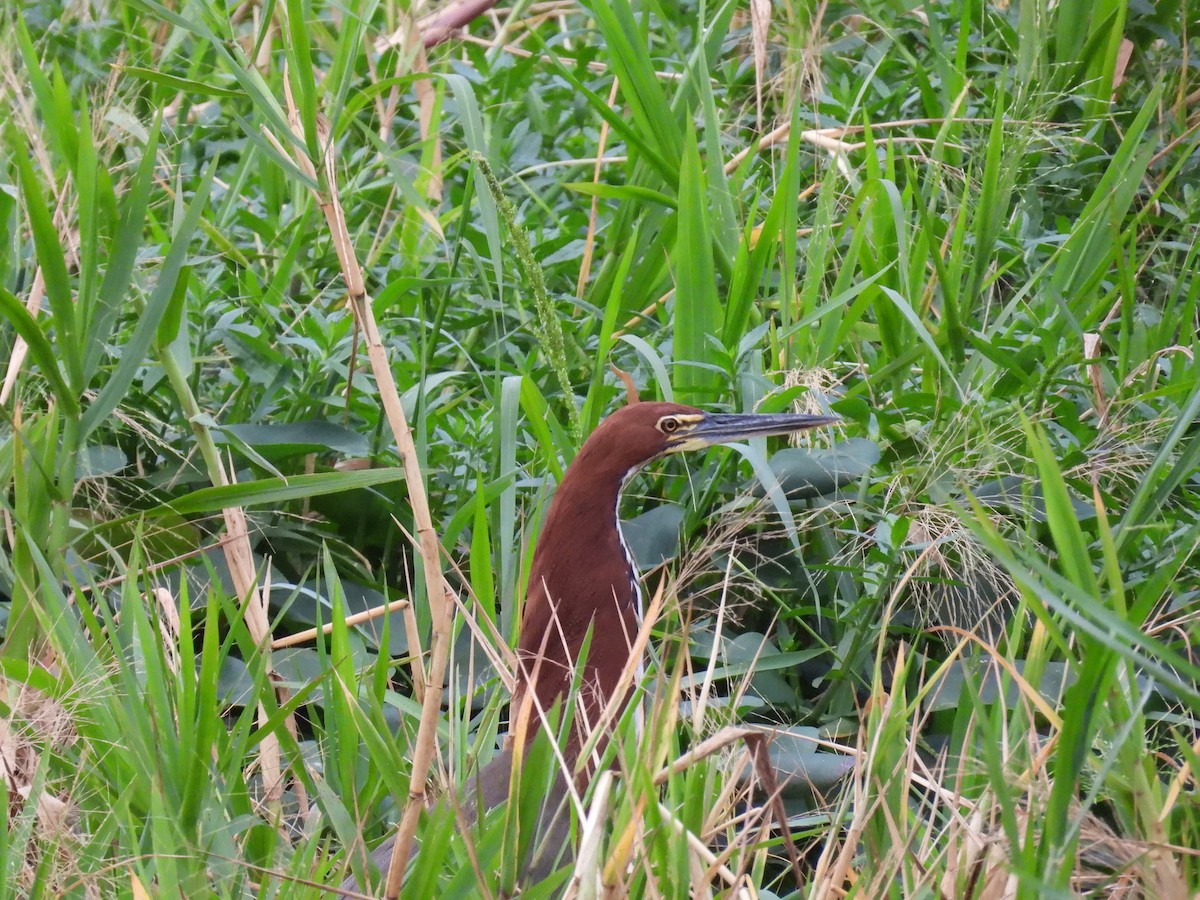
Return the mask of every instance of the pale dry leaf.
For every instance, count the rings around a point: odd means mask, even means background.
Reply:
[[[143,884],[135,871],[131,867],[130,872],[130,882],[131,894],[135,900],[150,900],[151,896]]]
[[[172,594],[164,588],[156,587],[150,592],[160,610],[159,625],[163,640],[162,644],[165,658],[169,667],[172,672],[178,674],[179,670],[178,641],[180,633],[180,622],[177,605]]]
[[[1083,338],[1083,345],[1084,357],[1087,362],[1087,369],[1094,396],[1094,406],[1100,418],[1101,423],[1106,422],[1109,403],[1104,392],[1101,367],[1098,361],[1101,350],[1101,336],[1096,333],[1084,333]]]
[[[760,132],[763,124],[762,94],[767,75],[767,39],[772,10],[770,0],[750,0],[751,34],[755,75],[755,91],[757,124]]]
[[[1113,97],[1115,101],[1118,90],[1125,80],[1125,76],[1135,45],[1127,38],[1123,38],[1118,49],[1113,76]]]

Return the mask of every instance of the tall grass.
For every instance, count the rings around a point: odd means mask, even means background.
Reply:
[[[403,3],[129,3],[10,5],[0,11],[0,311],[10,360],[0,397],[0,586],[6,594],[0,667],[4,896],[319,896],[363,864],[364,852],[408,812],[420,843],[404,896],[1071,896],[1188,896],[1198,891],[1195,612],[1199,596],[1196,150],[1193,6],[1077,3],[910,5],[519,3],[420,53]],[[531,552],[555,480],[626,386],[611,364],[647,396],[723,409],[835,409],[844,429],[804,447],[753,445],[660,465],[631,485],[621,511],[649,591],[662,590],[647,674],[588,791],[573,797],[575,861],[536,886],[519,865],[539,798],[558,790],[556,748],[540,743],[524,763],[520,799],[473,826],[453,801],[423,812],[411,797],[465,783],[504,741],[510,657]],[[755,748],[762,733],[783,787],[778,799]],[[325,628],[295,648],[284,637]]]

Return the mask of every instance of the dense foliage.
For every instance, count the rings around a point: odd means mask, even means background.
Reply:
[[[0,896],[314,896],[350,871],[350,848],[382,836],[408,795],[424,681],[438,652],[429,576],[441,567],[457,603],[434,783],[491,756],[505,717],[503,678],[532,545],[554,483],[597,421],[626,399],[621,369],[642,395],[726,410],[835,410],[844,424],[787,449],[762,443],[659,463],[630,486],[621,511],[650,595],[663,585],[643,728],[623,722],[612,792],[586,798],[607,828],[576,869],[571,894],[952,896],[1189,895],[1200,889],[1197,757],[1200,498],[1200,142],[1197,11],[1185,2],[701,3],[519,1],[422,55],[403,3],[101,0],[0,7],[0,336],[10,361],[0,403],[2,776],[8,787]],[[405,896],[495,896],[515,889],[519,806],[494,816],[470,845],[447,813],[430,818]],[[791,831],[805,853],[798,884],[744,764],[733,723],[770,727]],[[441,557],[420,556],[421,501],[406,487],[389,404],[398,398],[409,423]],[[395,389],[369,361],[352,274],[360,269]],[[408,608],[346,627],[345,615],[406,598]],[[697,745],[716,749],[661,781],[658,770]],[[534,783],[554,767],[544,751],[526,767]],[[269,624],[254,621],[256,589],[269,598]],[[286,637],[332,621],[329,639]],[[527,893],[560,892],[570,870]]]

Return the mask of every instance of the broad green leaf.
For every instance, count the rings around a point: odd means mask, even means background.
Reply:
[[[231,435],[265,456],[276,459],[313,453],[335,453],[348,457],[364,457],[370,452],[367,438],[360,432],[332,422],[317,420],[295,422],[258,424],[235,424],[219,426],[214,436],[217,443],[226,442],[223,435]]]
[[[814,793],[823,797],[856,768],[857,763],[854,755],[830,752],[814,739],[818,736],[807,729],[793,728],[783,731],[771,731],[768,752],[781,789],[786,797]],[[742,777],[749,773],[745,770]]]
[[[778,451],[770,459],[769,466],[789,500],[801,500],[830,493],[840,487],[856,482],[879,462],[882,453],[878,445],[864,438],[855,438],[838,443],[830,449],[790,448]],[[755,496],[765,496],[765,489],[759,481],[752,486]]]
[[[680,530],[685,514],[684,507],[668,503],[656,507],[632,519],[622,521],[621,526],[622,535],[639,569],[645,571],[675,558],[679,554]]]
[[[146,516],[171,515],[192,515],[216,512],[227,507],[285,503],[294,500],[370,487],[404,479],[404,472],[401,467],[359,471],[320,473],[293,476],[286,479],[271,478],[199,489],[187,495],[148,511]]]

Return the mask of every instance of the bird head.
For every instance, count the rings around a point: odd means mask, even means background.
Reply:
[[[840,422],[837,416],[804,414],[736,414],[707,412],[697,408],[668,402],[638,402],[619,409],[602,422],[587,443],[631,472],[652,461],[667,455],[763,436],[786,434]]]

